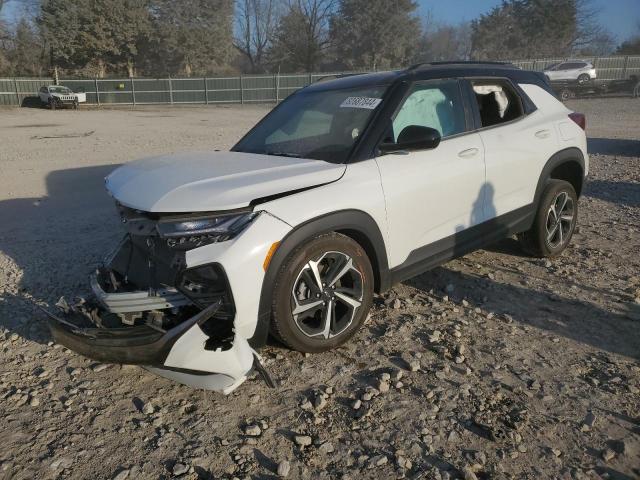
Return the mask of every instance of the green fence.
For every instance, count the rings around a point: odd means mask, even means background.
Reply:
[[[169,78],[161,79],[139,78],[111,79],[62,79],[59,83],[70,88],[74,91],[86,93],[87,103],[95,105],[113,104],[132,105],[174,104],[228,104],[273,103],[281,100],[297,90],[335,73],[315,73],[309,74],[247,75],[230,77],[188,78]],[[0,78],[0,105],[22,105],[28,102],[36,104],[39,87],[54,83],[53,78]],[[594,64],[599,81],[625,79],[633,75],[640,76],[640,56],[617,56],[611,57],[582,58]],[[566,58],[547,59],[519,60],[512,63],[524,69],[542,71],[550,64],[565,61]],[[355,72],[337,72],[338,74]]]

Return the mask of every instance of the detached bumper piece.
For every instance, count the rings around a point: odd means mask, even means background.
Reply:
[[[193,387],[219,391],[225,394],[230,393],[245,381],[250,371],[256,368],[270,385],[269,378],[260,362],[260,358],[249,345],[246,339],[236,336],[227,350],[205,351],[204,346],[206,336],[199,327],[212,318],[220,307],[221,301],[206,308],[189,319],[164,332],[145,325],[114,328],[89,327],[77,325],[73,322],[48,312],[50,330],[55,341],[84,356],[101,362],[140,365],[158,375]],[[184,358],[185,351],[190,351],[194,358],[204,353],[213,371],[197,370],[178,366],[181,362],[188,367],[192,363],[189,358]],[[195,344],[190,340],[195,337],[201,337],[201,341]]]
[[[205,265],[191,269],[185,268],[182,254],[171,251],[144,237],[130,235],[121,244],[110,260],[89,279],[95,299],[87,301],[82,300],[71,307],[62,298],[58,305],[63,311],[59,316],[48,312],[50,330],[55,341],[82,355],[100,362],[139,365],[160,376],[194,387],[218,391],[228,394],[245,381],[250,371],[257,370],[269,385],[273,385],[256,352],[251,348],[246,339],[237,335],[234,328],[235,311],[233,300],[224,270],[217,264]]]

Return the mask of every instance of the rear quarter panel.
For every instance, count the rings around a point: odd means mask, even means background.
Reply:
[[[583,155],[585,164],[585,170],[584,174],[587,175],[589,163],[587,148],[587,140],[586,133],[574,122],[567,116],[573,111],[567,108],[564,104],[537,85],[527,84],[520,84],[520,86],[531,99],[542,114],[547,118],[549,123],[552,124],[557,133],[558,143],[558,151],[573,147],[580,149]]]

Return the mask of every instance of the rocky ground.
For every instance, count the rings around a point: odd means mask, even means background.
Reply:
[[[115,213],[101,186],[101,178],[118,163],[144,155],[172,151],[227,147],[266,111],[262,108],[191,108],[58,112],[25,109],[0,111],[0,401],[0,479],[268,478],[555,479],[640,479],[640,101],[629,99],[574,100],[569,107],[587,113],[592,172],[580,203],[580,226],[571,246],[561,258],[551,261],[526,258],[511,239],[410,280],[377,299],[368,323],[348,345],[330,353],[305,356],[274,344],[261,351],[279,387],[272,390],[255,377],[228,397],[184,387],[156,377],[139,368],[96,364],[52,343],[34,302],[54,304],[60,296],[85,287],[86,275],[119,236]]]

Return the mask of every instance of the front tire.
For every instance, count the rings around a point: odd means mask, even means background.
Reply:
[[[337,347],[351,338],[364,322],[371,307],[373,294],[373,271],[367,254],[359,244],[347,236],[336,233],[329,233],[314,238],[294,250],[282,266],[276,278],[272,308],[271,332],[290,348],[307,353],[317,353]]]
[[[56,101],[52,99],[50,99],[49,102],[49,108],[52,110],[56,110],[57,104],[56,106]]]
[[[577,195],[572,185],[568,182],[551,178],[547,183],[541,197],[532,228],[528,231],[518,235],[518,239],[526,252],[537,257],[555,257],[561,254],[569,243],[575,229],[578,213]]]
[[[583,84],[589,82],[591,79],[589,75],[587,74],[582,74],[578,76],[578,83]]]

